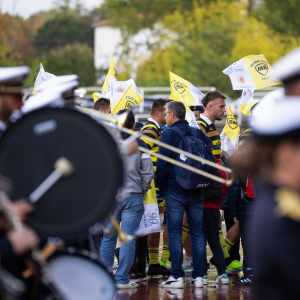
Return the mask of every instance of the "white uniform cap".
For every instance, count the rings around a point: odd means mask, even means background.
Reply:
[[[274,102],[272,106],[262,108],[260,103],[254,108],[255,112],[252,116],[253,123],[252,127],[256,136],[275,137],[279,136],[283,136],[288,133],[296,130],[300,130],[300,97],[294,96],[284,96],[281,101]]]
[[[258,103],[260,104],[258,105],[256,105],[251,112],[251,124],[254,124],[254,120],[256,119],[256,114],[260,114],[260,111],[264,112],[268,110],[276,105],[285,99],[285,92],[283,88],[279,88],[275,90],[266,94]]]
[[[78,81],[76,80],[71,80],[73,81],[66,82],[62,84],[46,89],[32,96],[26,101],[21,109],[22,112],[25,113],[48,106],[56,107],[64,105],[65,100],[64,99],[62,95],[66,92],[77,87],[78,85]]]
[[[78,76],[76,75],[66,75],[62,76],[57,76],[49,80],[44,82],[35,88],[37,93],[42,91],[46,89],[49,89],[55,87],[59,85],[78,80]]]
[[[295,77],[300,76],[300,48],[298,48],[290,52],[274,64],[273,67],[274,72],[273,79],[276,80],[286,81]]]
[[[1,67],[0,70],[0,92],[5,93],[21,93],[22,91],[22,85],[23,81],[28,74],[30,70],[30,68],[26,66],[22,66],[20,67]]]

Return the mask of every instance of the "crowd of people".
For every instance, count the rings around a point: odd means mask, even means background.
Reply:
[[[231,158],[221,150],[221,139],[215,123],[222,119],[226,110],[226,96],[218,90],[208,92],[202,99],[202,106],[192,106],[199,128],[192,128],[186,120],[186,107],[182,102],[162,99],[154,100],[147,124],[136,123],[133,112],[129,111],[124,127],[142,133],[129,147],[125,158],[126,168],[124,198],[114,214],[126,234],[133,236],[138,229],[144,212],[144,197],[151,188],[155,188],[160,221],[164,226],[163,233],[156,232],[131,240],[117,248],[117,233],[94,234],[90,239],[90,244],[102,262],[113,268],[115,254],[118,260],[116,282],[119,289],[137,289],[139,281],[146,280],[151,276],[168,276],[166,280],[160,283],[161,288],[183,288],[185,273],[191,272],[191,287],[200,288],[208,284],[207,272],[211,264],[215,266],[218,274],[214,281],[222,285],[229,285],[228,274],[243,272],[243,276],[231,282],[235,285],[256,285],[257,299],[296,299],[300,293],[297,275],[300,261],[298,251],[299,247],[300,193],[300,65],[293,63],[287,73],[285,66],[288,61],[300,62],[300,54],[298,49],[281,60],[274,67],[277,78],[283,82],[284,88],[270,94],[260,103],[251,108],[251,126],[239,136],[239,149]],[[35,232],[25,225],[10,230],[5,219],[5,211],[2,206],[0,248],[2,266],[18,278],[25,267],[20,256],[38,245],[39,239]],[[28,69],[18,69],[14,76],[7,77],[9,70],[3,67],[0,71],[0,127],[3,132],[9,123],[11,114],[22,107],[21,83],[28,73]],[[169,159],[181,162],[191,162],[184,152],[195,154],[208,160],[216,166],[226,166],[233,170],[234,180],[231,186],[197,176],[171,163]],[[7,202],[5,209],[22,220],[35,208],[22,199],[16,202]],[[94,110],[104,114],[111,114],[110,100],[102,97],[94,103]],[[227,173],[218,168],[211,168],[203,162],[199,169],[206,168],[218,178],[227,179]],[[139,151],[137,145],[164,156],[167,160]],[[153,139],[182,150],[180,154],[174,152],[169,148],[157,145]],[[225,239],[222,228],[223,217],[219,211],[223,211],[226,229]],[[163,237],[163,250],[160,258],[159,252],[161,233]],[[207,261],[207,243],[213,256]],[[130,135],[123,133],[121,137],[125,144]],[[240,255],[240,240],[242,245],[243,261]],[[114,225],[109,223],[107,229]]]

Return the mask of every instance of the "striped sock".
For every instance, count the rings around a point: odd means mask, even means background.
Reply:
[[[159,264],[159,248],[157,247],[153,248],[148,248],[149,258],[149,265],[154,264]]]
[[[189,234],[189,230],[188,227],[184,226],[182,228],[182,239],[181,237],[182,241],[182,243],[183,245],[185,241],[188,234]]]
[[[165,245],[164,244],[163,249],[161,260],[165,263],[168,259],[169,260],[170,253],[169,251],[169,247]]]
[[[225,244],[228,251],[234,244],[235,243],[232,243],[229,239],[225,238]]]
[[[226,247],[223,235],[222,229],[220,227],[219,229],[219,238],[220,242],[224,255],[225,259],[230,256],[228,252],[228,249]]]

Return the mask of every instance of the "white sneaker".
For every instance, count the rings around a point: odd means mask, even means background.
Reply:
[[[117,284],[118,289],[133,289],[138,287],[137,283],[130,281],[126,284]]]
[[[225,273],[219,276],[218,277],[216,280],[216,283],[227,284],[229,284],[229,280],[227,275]]]
[[[202,288],[203,286],[203,278],[201,277],[195,277],[197,278],[193,278],[191,282],[191,285],[198,288]]]
[[[183,277],[178,277],[180,278],[176,279],[172,276],[169,276],[168,280],[166,281],[161,283],[160,286],[166,288],[164,287],[171,288],[184,288]]]

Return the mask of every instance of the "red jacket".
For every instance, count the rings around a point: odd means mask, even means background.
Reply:
[[[221,197],[221,198],[213,200],[212,199],[208,200],[204,200],[204,208],[208,208],[215,209],[219,210],[221,208],[223,197]],[[229,188],[227,185],[223,184],[222,185],[222,192],[223,196],[226,196],[228,192]],[[227,175],[226,172],[219,170],[218,171],[219,173],[223,179],[227,179]],[[215,157],[214,156],[216,163],[220,165],[220,160],[219,160]]]

